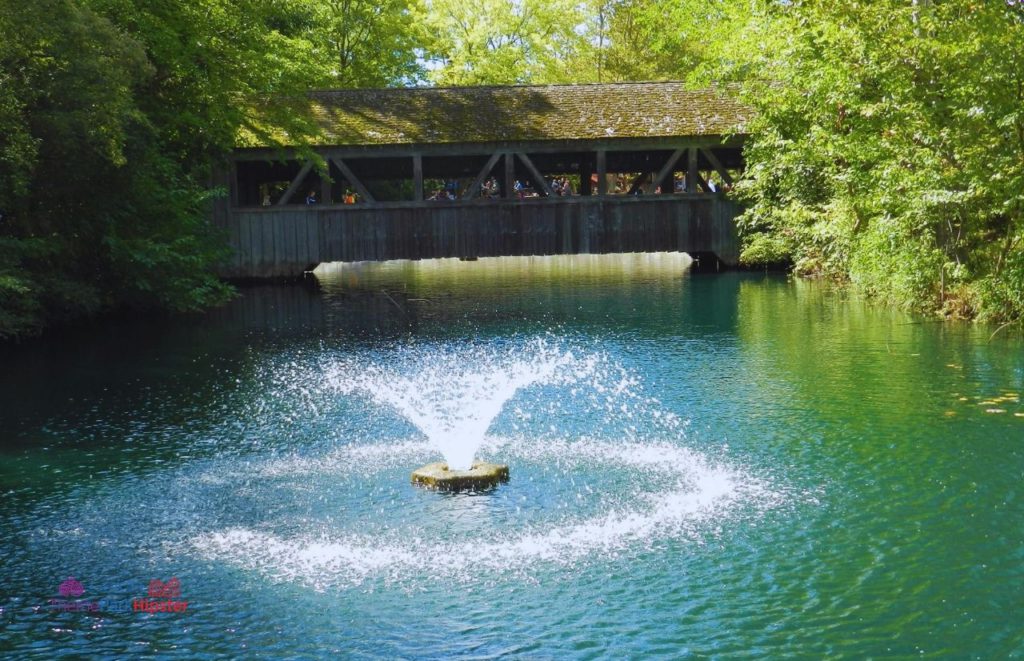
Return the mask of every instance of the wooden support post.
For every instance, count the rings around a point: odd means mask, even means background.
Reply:
[[[414,201],[419,202],[424,201],[424,187],[423,168],[422,155],[416,153],[413,157],[414,200]]]
[[[589,196],[592,194],[593,190],[591,178],[592,177],[593,169],[589,159],[583,159],[580,164],[579,170],[580,184],[580,196]]]
[[[673,182],[671,180],[671,175],[676,164],[681,158],[683,153],[683,149],[677,149],[672,154],[656,175],[652,183],[652,188],[656,188],[661,185],[661,193],[673,193]],[[664,183],[667,177],[669,179],[668,186]]]
[[[491,155],[487,162],[472,183],[464,196],[464,199],[473,199],[479,195],[481,187],[491,172],[502,155],[499,151]]]
[[[724,184],[731,185],[733,184],[733,180],[721,163],[710,148],[702,148],[701,151],[715,170],[720,176]]]
[[[598,178],[598,195],[607,195],[607,177],[606,154],[606,150],[598,150],[596,153],[596,166]]]
[[[353,173],[346,163],[340,157],[332,157],[328,159],[336,165],[346,180],[355,188],[357,193],[365,202],[370,203],[376,202],[374,198],[362,183]]]
[[[513,153],[508,152],[504,154],[504,176],[503,197],[508,198],[514,198],[515,165]]]
[[[287,204],[296,191],[302,184],[313,166],[312,160],[305,163],[277,203],[277,206],[281,206]]]
[[[696,147],[690,147],[688,150],[688,162],[686,172],[686,192],[690,194],[694,194],[698,192],[697,183],[700,177],[697,170],[698,166],[698,151]]]
[[[323,204],[329,204],[333,202],[332,195],[332,181],[330,175],[330,162],[325,163],[325,168],[324,172],[320,173],[321,186],[320,195],[320,202]]]
[[[239,203],[239,193],[240,183],[238,180],[238,173],[237,162],[232,158],[230,165],[230,174],[228,184],[229,192],[229,198],[231,207],[237,207]]]
[[[555,194],[546,180],[525,153],[517,152],[516,155],[524,164],[537,185],[538,185],[546,196],[551,197]]]

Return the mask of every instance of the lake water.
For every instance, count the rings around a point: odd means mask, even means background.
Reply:
[[[167,321],[123,320],[0,351],[0,652],[3,656],[126,655],[390,658],[825,657],[1004,658],[1024,655],[1024,341],[988,327],[936,323],[852,301],[813,283],[760,274],[690,274],[684,256],[666,254],[331,265],[307,286],[254,286],[221,311]],[[444,410],[455,416],[486,404],[466,383],[521,375],[495,410],[477,456],[510,464],[511,482],[485,494],[427,492],[408,483],[410,470],[441,457],[424,432]],[[178,612],[132,610],[171,601]]]

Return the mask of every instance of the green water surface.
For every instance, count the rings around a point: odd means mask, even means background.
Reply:
[[[1024,656],[1024,341],[986,327],[937,323],[847,299],[816,284],[760,274],[691,275],[676,254],[337,265],[320,271],[313,285],[250,287],[223,310],[172,320],[123,320],[0,350],[0,653],[6,657],[105,656],[423,658],[1011,658]],[[526,389],[512,398],[489,432],[538,449],[512,466],[513,480],[492,494],[454,497],[422,492],[408,484],[408,471],[429,452],[362,467],[336,464],[339,448],[425,442],[408,420],[362,396],[339,396],[322,377],[341,361],[388,361],[393,352],[526,345],[537,339],[561,350],[600,357],[610,372],[631,378],[621,409],[587,404],[604,381]],[[545,447],[579,438],[609,443],[667,443],[724,464],[771,495],[741,497],[727,510],[683,527],[600,550],[529,555],[517,561],[444,565],[444,558],[411,558],[354,576],[347,563],[279,562],[271,543],[297,547],[364,534],[386,554],[425,529],[453,548],[485,529],[498,540],[570,529],[581,520],[658,499],[664,485],[646,483],[644,471],[562,455],[545,460]],[[190,606],[185,613],[120,612],[112,602],[145,596],[150,581],[174,576]],[[109,600],[99,612],[57,612],[58,585],[72,575],[86,588],[79,600]],[[205,542],[233,529],[255,532],[250,551],[212,552]]]

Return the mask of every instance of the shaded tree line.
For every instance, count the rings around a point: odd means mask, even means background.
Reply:
[[[1024,1],[854,0],[838,4],[811,0],[538,0],[174,0],[0,0],[0,241],[0,338],[32,334],[53,323],[116,307],[194,310],[225,300],[232,291],[212,274],[226,247],[207,221],[209,201],[224,192],[210,186],[211,173],[243,135],[272,144],[279,135],[300,144],[315,134],[300,111],[272,99],[298,98],[311,88],[421,84],[462,85],[684,79],[696,87],[729,80],[758,112],[746,155],[749,170],[734,192],[748,207],[740,222],[746,264],[789,262],[798,273],[842,281],[884,300],[926,312],[1009,321],[1024,315]]]
[[[311,126],[287,104],[266,102],[272,98],[295,98],[314,87],[397,84],[417,75],[417,57],[395,22],[408,21],[409,7],[401,0],[387,2],[274,0],[40,0],[30,3],[0,0],[0,219],[0,338],[32,335],[51,325],[111,308],[197,310],[227,299],[232,289],[214,276],[214,265],[226,256],[226,245],[207,220],[210,199],[225,192],[211,187],[211,175],[243,132],[271,142],[283,133],[300,142],[312,134]]]

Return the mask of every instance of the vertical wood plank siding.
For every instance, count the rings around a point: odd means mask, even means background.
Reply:
[[[216,220],[225,230],[235,254],[221,273],[229,278],[270,278],[295,277],[318,263],[334,261],[377,261],[401,259],[678,251],[715,253],[724,264],[735,264],[739,256],[735,220],[740,210],[734,202],[720,196],[649,196],[612,198],[595,196],[560,199],[484,200],[455,203],[411,203],[404,205],[386,205],[234,209]]]

